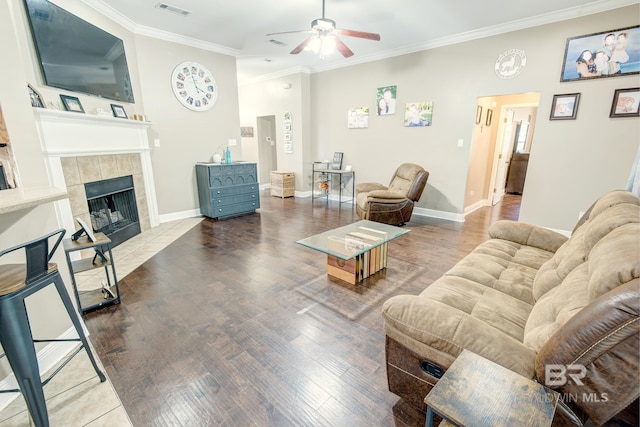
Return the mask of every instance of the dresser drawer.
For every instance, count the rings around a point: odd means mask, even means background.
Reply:
[[[254,211],[260,207],[259,199],[254,201],[237,204],[230,205],[226,206],[220,206],[215,208],[214,211],[216,217],[225,217],[232,216]]]
[[[227,187],[214,188],[210,190],[212,199],[221,197],[232,196],[243,194],[258,192],[259,190],[259,184],[248,184],[244,185],[229,186]]]
[[[225,206],[250,202],[254,202],[255,200],[259,200],[259,193],[255,192],[250,193],[242,194],[220,197],[212,197],[212,203],[215,208]]]
[[[257,183],[257,171],[256,164],[250,163],[246,164],[242,163],[241,164],[221,165],[209,168],[209,185],[213,188],[253,183]]]

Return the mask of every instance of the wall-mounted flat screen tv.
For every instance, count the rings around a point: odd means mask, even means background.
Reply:
[[[122,40],[91,24],[46,0],[24,0],[29,20],[34,43],[40,62],[46,85],[71,91],[94,95],[114,100],[133,103],[134,99],[126,57]]]

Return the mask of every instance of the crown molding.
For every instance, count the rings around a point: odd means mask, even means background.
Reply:
[[[373,54],[350,58],[346,61],[338,61],[311,68],[303,67],[296,67],[243,80],[242,85],[255,83],[296,73],[302,72],[311,74],[394,57],[488,37],[590,15],[632,5],[638,4],[640,0],[599,0],[587,4],[565,9],[551,13],[536,16],[437,39],[410,45]],[[241,51],[224,46],[139,25],[106,4],[101,0],[81,0],[86,4],[136,34],[147,36],[236,57],[241,56]]]
[[[262,82],[300,73],[311,74],[311,71],[308,67],[296,66],[287,69],[272,73],[262,75],[245,79],[238,79],[238,85],[243,86]]]
[[[638,0],[601,0],[589,4],[565,9],[551,13],[536,16],[467,32],[402,47],[373,54],[361,56],[356,58],[352,57],[348,63],[342,61],[311,68],[311,73],[316,73],[389,58],[479,39],[534,27],[582,17],[640,3]]]
[[[155,38],[162,40],[181,44],[214,52],[236,57],[241,54],[240,50],[235,49],[213,43],[207,42],[193,38],[179,35],[169,32],[155,29],[150,27],[139,25],[127,17],[106,4],[101,0],[81,0],[86,4],[107,17],[135,34]]]

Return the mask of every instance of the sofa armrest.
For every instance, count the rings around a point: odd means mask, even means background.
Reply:
[[[623,410],[640,396],[638,385],[639,365],[638,354],[640,325],[639,314],[639,293],[640,279],[634,279],[610,291],[596,299],[570,319],[548,340],[540,350],[535,362],[537,377],[541,383],[557,390],[567,396],[576,396],[575,402],[591,419],[596,425],[600,425]]]
[[[383,200],[393,202],[400,202],[408,199],[400,193],[386,190],[387,189],[381,189],[379,190],[375,190],[368,192],[367,198],[370,200],[372,199]]]
[[[530,224],[507,220],[499,220],[490,227],[489,232],[490,237],[510,241],[521,244],[534,247],[555,253],[559,247],[567,241],[568,237],[556,232]]]
[[[535,352],[527,347],[521,342],[463,311],[450,306],[442,302],[421,296],[409,295],[399,295],[390,298],[383,305],[382,309],[385,331],[388,336],[411,348],[411,344],[406,338],[420,346],[426,345],[440,352],[456,357],[465,349],[469,350],[479,355],[528,378],[535,378],[534,366]],[[419,347],[412,350],[420,354]]]
[[[356,191],[357,195],[359,193],[368,192],[376,190],[387,190],[388,187],[378,183],[370,183],[367,182],[363,183],[358,183],[356,186]]]

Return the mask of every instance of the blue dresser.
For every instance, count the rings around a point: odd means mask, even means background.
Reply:
[[[259,187],[257,179],[257,164],[251,163],[238,162],[229,164],[201,163],[196,163],[196,174],[200,206],[200,210],[203,215],[212,218],[224,218],[253,212],[260,207]]]

